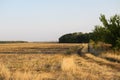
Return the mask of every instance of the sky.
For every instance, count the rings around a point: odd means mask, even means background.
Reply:
[[[33,41],[58,41],[58,38],[63,35],[67,33],[78,32],[91,32],[94,28],[95,25],[99,25],[101,24],[99,19],[100,15],[101,14],[105,14],[107,18],[116,14],[120,14],[120,0],[0,0],[0,40],[14,40]]]

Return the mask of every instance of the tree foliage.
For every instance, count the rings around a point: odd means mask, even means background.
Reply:
[[[84,33],[80,32],[78,33],[72,33],[66,34],[60,37],[59,39],[59,43],[88,43],[90,38],[89,39],[90,35],[89,33]]]
[[[120,16],[119,15],[115,15],[111,17],[111,18],[107,20],[105,16],[106,15],[101,15],[100,18],[101,23],[102,21],[103,26],[96,26],[94,30],[93,29],[93,33],[96,37],[97,38],[93,40],[98,41],[103,41],[107,43],[112,44],[113,47],[117,47],[116,46],[120,48],[120,46],[117,46],[119,42],[120,34]]]
[[[103,42],[108,43],[112,45],[112,47],[116,47],[120,49],[120,15],[115,15],[111,17],[109,17],[111,18],[107,20],[105,16],[106,15],[101,14],[100,18],[99,18],[103,25],[99,25],[95,26],[95,28],[92,33],[84,33],[80,32],[78,33],[74,33],[66,34],[60,37],[59,40],[60,43],[88,43],[90,39],[94,40],[96,42],[102,41]]]

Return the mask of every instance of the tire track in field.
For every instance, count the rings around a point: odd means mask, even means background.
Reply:
[[[111,62],[105,59],[98,57],[95,56],[89,53],[87,54],[85,54],[85,56],[83,58],[91,62],[95,62],[100,65],[105,65],[112,68],[120,71],[120,64],[119,63]]]

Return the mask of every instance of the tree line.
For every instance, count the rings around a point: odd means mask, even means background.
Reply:
[[[117,48],[120,49],[120,15],[117,15],[117,14],[113,16],[112,16],[108,19],[106,19],[105,15],[101,14],[100,18],[99,18],[102,23],[102,25],[96,25],[93,31],[89,33],[85,33],[79,32],[66,34],[61,36],[59,39],[59,43],[89,43],[90,40],[92,40],[96,42],[96,43],[100,41],[103,42],[107,43],[112,45],[113,48]]]
[[[91,38],[92,34],[93,33],[86,33],[78,32],[74,32],[76,33],[72,33],[66,34],[64,35],[59,38],[59,43],[88,43]]]
[[[28,41],[0,41],[0,44],[4,43],[2,44],[7,43],[28,43]]]

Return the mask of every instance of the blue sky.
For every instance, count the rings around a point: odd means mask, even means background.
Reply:
[[[115,14],[120,14],[120,0],[0,0],[0,40],[17,40],[36,41],[57,41],[60,36],[67,33],[78,32],[89,32],[93,30],[95,25],[97,25],[101,24],[99,20],[100,15],[101,13],[104,14],[109,18],[111,16]]]

